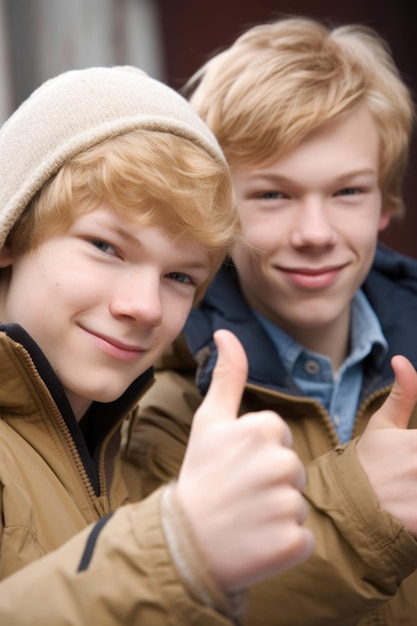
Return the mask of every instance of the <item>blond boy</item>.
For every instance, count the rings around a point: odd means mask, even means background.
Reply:
[[[151,487],[177,473],[193,413],[207,390],[215,360],[214,331],[227,327],[241,340],[249,359],[249,374],[239,411],[270,409],[278,412],[291,428],[295,449],[307,467],[308,526],[315,532],[316,548],[313,557],[293,570],[251,589],[244,626],[350,626],[415,624],[417,612],[417,508],[417,413],[410,414],[416,398],[411,369],[406,413],[395,408],[388,420],[375,413],[391,391],[394,378],[391,358],[403,354],[417,366],[417,262],[378,245],[378,235],[403,208],[401,188],[406,165],[414,111],[411,96],[384,41],[372,30],[354,24],[335,28],[305,18],[288,18],[251,28],[197,72],[186,89],[192,103],[219,140],[231,167],[243,235],[233,246],[230,259],[216,277],[199,308],[191,313],[182,337],[161,362],[157,383],[142,403],[142,427],[136,432],[142,447],[142,463]]]
[[[75,626],[230,624],[242,610],[242,593],[250,583],[296,563],[311,554],[312,534],[302,527],[306,507],[300,492],[305,480],[304,468],[291,448],[291,437],[285,423],[267,411],[236,421],[237,409],[246,376],[245,355],[239,342],[227,332],[218,334],[219,361],[211,391],[196,418],[196,429],[180,479],[139,504],[132,504],[132,484],[120,461],[121,423],[134,420],[136,402],[152,382],[152,364],[181,329],[193,304],[202,294],[237,232],[230,176],[217,141],[182,96],[133,67],[72,70],[45,83],[16,111],[0,132],[0,623],[9,626],[71,624]],[[218,473],[229,468],[236,453],[253,477],[253,459],[258,459],[257,479],[242,490],[233,480],[218,490]],[[277,548],[260,559],[252,546],[255,527]],[[262,510],[252,511],[253,488],[264,499]],[[257,420],[265,424],[263,435],[254,439],[251,435]],[[243,514],[245,520],[237,537],[233,520]],[[271,460],[267,472],[261,465],[265,454]],[[219,449],[218,434],[229,444]],[[271,528],[268,515],[279,523]]]

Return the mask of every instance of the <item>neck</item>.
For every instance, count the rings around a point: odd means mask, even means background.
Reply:
[[[334,373],[338,370],[348,355],[350,348],[350,334],[351,312],[350,307],[337,319],[330,323],[318,326],[311,325],[303,327],[292,325],[284,320],[267,316],[274,323],[304,347],[309,350],[328,357],[331,360]]]
[[[75,394],[67,389],[65,389],[66,395],[74,413],[77,422],[79,422],[88,410],[92,403],[91,401]]]
[[[349,353],[350,345],[350,339],[349,324],[345,324],[345,328],[336,327],[313,329],[297,329],[296,333],[289,331],[290,335],[307,349],[322,355],[327,356],[331,361],[335,373],[342,365]]]

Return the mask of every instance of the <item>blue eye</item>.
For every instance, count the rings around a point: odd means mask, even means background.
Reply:
[[[284,197],[283,193],[279,191],[267,191],[259,194],[259,198],[264,199],[273,199],[271,200],[279,199]]]
[[[115,254],[116,252],[115,248],[110,244],[105,241],[99,240],[92,240],[92,244],[98,249],[104,253]]]
[[[335,194],[344,196],[351,195],[355,195],[361,192],[361,191],[359,188],[355,187],[347,187],[349,188],[344,188],[340,190]]]
[[[194,281],[187,275],[183,273],[179,272],[173,272],[169,274],[170,278],[182,284],[187,284],[194,285]]]

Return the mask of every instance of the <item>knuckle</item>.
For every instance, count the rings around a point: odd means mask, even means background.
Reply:
[[[288,447],[292,446],[292,436],[289,427],[279,415],[273,411],[267,410],[257,412],[244,415],[242,420],[248,428],[256,431],[260,436],[266,440],[272,440],[277,441]]]
[[[280,469],[280,473],[283,478],[288,480],[294,487],[300,491],[305,488],[307,477],[305,467],[297,455],[292,449],[286,448],[280,448],[279,455],[279,463],[276,464]]]
[[[278,533],[276,537],[274,558],[281,560],[282,563],[285,558],[286,567],[294,565],[303,560],[311,554],[313,550],[314,543],[312,535],[310,531],[297,524],[290,524],[288,523],[277,528]]]

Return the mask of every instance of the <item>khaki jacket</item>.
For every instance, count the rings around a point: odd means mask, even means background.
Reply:
[[[0,622],[3,626],[56,626],[65,624],[75,626],[184,626],[188,625],[227,626],[233,623],[223,615],[199,601],[198,575],[206,569],[193,551],[193,538],[175,503],[174,488],[165,486],[140,503],[128,504],[129,495],[120,457],[120,421],[129,414],[140,390],[147,386],[152,375],[148,373],[139,379],[135,392],[121,402],[96,407],[103,437],[83,436],[50,366],[38,349],[19,326],[6,326],[0,333]],[[188,554],[182,554],[181,568],[173,557],[165,532],[168,527],[172,536],[183,534],[189,545]],[[194,578],[191,588],[184,585],[184,573]],[[134,489],[140,493],[136,476]]]
[[[250,370],[240,412],[268,409],[276,411],[286,420],[292,430],[294,447],[307,467],[308,481],[305,495],[309,505],[308,523],[317,539],[315,553],[308,561],[287,572],[254,587],[249,592],[243,626],[417,626],[417,542],[397,519],[379,508],[374,494],[357,458],[355,446],[370,417],[380,406],[391,389],[393,378],[388,359],[383,365],[367,361],[360,406],[356,418],[352,442],[341,446],[329,415],[319,403],[302,396],[287,378],[270,341],[244,302],[233,271],[229,270],[217,277],[200,308],[191,315],[183,335],[169,350],[159,364],[155,384],[140,402],[140,418],[133,424],[127,454],[141,469],[147,493],[177,475],[184,452],[194,412],[200,403],[209,383],[216,356],[212,335],[217,328],[225,327],[234,332],[242,341],[249,358]],[[390,260],[382,250],[383,257],[379,266],[375,267],[364,290],[379,317],[393,353],[404,353],[417,365],[417,346],[415,327],[417,316],[417,263],[410,261],[411,271],[404,272],[404,258]],[[417,411],[410,420],[410,428],[417,428]]]

